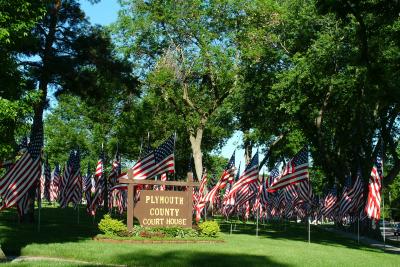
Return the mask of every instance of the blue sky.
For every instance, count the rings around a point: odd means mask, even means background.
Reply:
[[[119,7],[120,7],[117,0],[103,0],[96,4],[92,4],[88,1],[86,0],[82,0],[81,3],[82,8],[85,12],[86,14],[89,18],[91,23],[96,24],[104,25],[108,25],[111,23],[116,21],[118,14]]]
[[[104,25],[108,25],[116,21],[118,15],[118,11],[120,7],[117,0],[103,0],[96,4],[91,4],[86,0],[81,0],[82,8],[85,12],[91,23],[96,24]],[[241,161],[241,171],[245,170],[244,169],[244,150],[239,147],[242,145],[242,132],[236,132],[227,142],[220,151],[215,151],[214,154],[219,154],[226,158],[230,158],[230,157],[236,148],[236,166],[238,166]],[[262,155],[260,155],[260,160],[262,160]]]

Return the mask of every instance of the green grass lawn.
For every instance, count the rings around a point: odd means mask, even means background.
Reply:
[[[388,254],[379,250],[357,244],[355,241],[346,239],[316,227],[311,228],[311,244],[308,244],[306,226],[301,224],[287,224],[286,227],[280,224],[270,224],[260,227],[259,237],[255,237],[255,224],[238,224],[234,233],[229,235],[230,224],[222,224],[224,243],[204,244],[113,244],[94,241],[90,238],[99,233],[91,217],[87,216],[81,208],[80,224],[77,224],[77,212],[71,208],[65,209],[46,207],[41,212],[42,225],[40,234],[37,230],[37,225],[17,225],[15,210],[0,212],[0,240],[1,246],[6,255],[41,256],[54,257],[78,260],[101,264],[123,264],[131,266],[278,266],[400,266],[400,255]],[[7,263],[6,266],[71,266],[83,264],[59,263],[44,260],[14,264]]]

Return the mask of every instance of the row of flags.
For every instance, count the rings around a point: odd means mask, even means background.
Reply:
[[[320,200],[313,194],[308,171],[309,164],[308,157],[308,151],[305,146],[280,170],[277,165],[270,173],[269,177],[259,176],[260,169],[258,151],[252,158],[242,173],[235,168],[235,152],[233,154],[216,184],[206,192],[207,184],[207,170],[203,171],[199,189],[194,189],[193,196],[194,204],[193,208],[197,222],[207,206],[212,206],[214,210],[228,217],[234,215],[240,215],[247,219],[252,215],[262,217],[285,217],[289,218],[310,216],[321,217],[332,220],[342,220],[348,218],[349,214],[354,214],[358,212],[360,216],[380,220],[380,193],[383,174],[381,157],[378,157],[371,172],[367,205],[364,200],[362,179],[359,174],[353,185],[349,181],[344,187],[340,199],[335,186]],[[41,148],[32,144],[15,164],[11,167],[0,181],[0,210],[16,206],[21,215],[27,209],[29,202],[28,192],[34,187],[38,189],[37,194],[49,201],[58,201],[61,207],[65,208],[70,204],[77,205],[85,201],[88,214],[95,215],[97,208],[104,205],[107,198],[109,208],[116,208],[121,214],[126,209],[127,185],[118,183],[118,178],[127,178],[127,173],[121,173],[121,161],[118,152],[114,158],[109,176],[105,177],[103,152],[99,157],[94,174],[91,174],[89,165],[86,175],[81,175],[80,156],[78,149],[71,152],[62,172],[60,166],[56,165],[52,173],[47,158],[42,167],[40,152]],[[162,180],[167,180],[167,173],[175,172],[174,156],[175,136],[171,136],[156,149],[150,150],[132,166],[134,179],[146,179],[158,177]],[[135,188],[138,192],[142,189],[166,190],[166,186],[139,186]]]
[[[234,166],[232,162],[235,156],[232,156],[219,181],[208,192],[204,194],[204,186],[207,175],[203,174],[199,191],[194,195],[196,220],[199,221],[202,213],[208,204],[217,212],[227,217],[236,215],[248,220],[250,215],[268,218],[301,218],[312,217],[316,220],[325,219],[335,221],[348,221],[355,218],[362,219],[368,217],[375,220],[380,220],[380,197],[381,183],[383,178],[382,159],[378,157],[371,172],[369,184],[369,194],[366,204],[364,197],[364,187],[359,172],[353,185],[349,176],[340,197],[338,195],[336,185],[320,200],[313,194],[308,171],[308,150],[304,147],[287,163],[281,171],[277,166],[272,170],[268,178],[258,176],[258,153],[254,156],[238,179],[234,179]],[[218,193],[224,180],[228,181],[224,192]],[[222,178],[230,172],[230,179]]]

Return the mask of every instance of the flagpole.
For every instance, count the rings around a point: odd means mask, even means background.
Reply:
[[[177,134],[175,130],[174,135],[174,154],[175,152],[177,138]],[[175,182],[177,180],[176,178],[176,174],[175,167],[174,168],[174,178]],[[175,186],[173,186],[173,191],[175,191]]]
[[[256,235],[258,238],[259,226],[259,212],[257,212],[256,216],[257,214],[256,219]]]
[[[80,212],[79,214],[80,208],[80,204],[81,200],[77,205],[77,213],[78,211],[77,218],[77,224],[81,223],[80,222]]]
[[[310,245],[310,216],[308,216],[308,242]]]
[[[360,237],[359,233],[359,229],[360,215],[359,215],[358,220],[357,231],[357,235],[358,245],[359,243]]]
[[[42,170],[41,174],[42,173],[39,179],[38,194],[38,232],[40,232],[41,226],[41,178],[43,174],[44,176],[44,173],[43,164],[40,166],[42,166]],[[41,155],[40,156],[41,158]]]
[[[39,192],[38,196],[39,194],[38,205],[38,232],[40,232],[41,226],[41,187],[39,184]]]
[[[384,204],[384,200],[383,189],[382,192],[382,199],[383,213],[382,211],[383,215],[383,234],[384,246],[384,250],[386,247],[386,243],[385,240],[386,242],[385,234],[386,236],[385,225],[385,215]]]
[[[383,213],[382,211],[383,223],[383,234],[384,246],[384,250],[386,247],[386,239],[385,222],[385,215],[384,202],[383,185],[383,178],[381,181],[382,203],[383,211]],[[381,169],[382,173],[382,179],[384,176],[383,169],[384,151],[384,145],[382,141],[381,146],[382,158],[382,165]]]

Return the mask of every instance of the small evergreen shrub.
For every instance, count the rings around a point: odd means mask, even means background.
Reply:
[[[98,226],[99,230],[103,232],[106,235],[118,235],[118,233],[124,233],[128,232],[127,229],[126,225],[123,222],[116,219],[112,219],[110,215],[108,214],[107,213],[99,223]]]
[[[215,221],[206,221],[200,224],[199,223],[200,232],[202,236],[212,237],[216,237],[218,236],[220,232],[220,228],[217,222]]]

